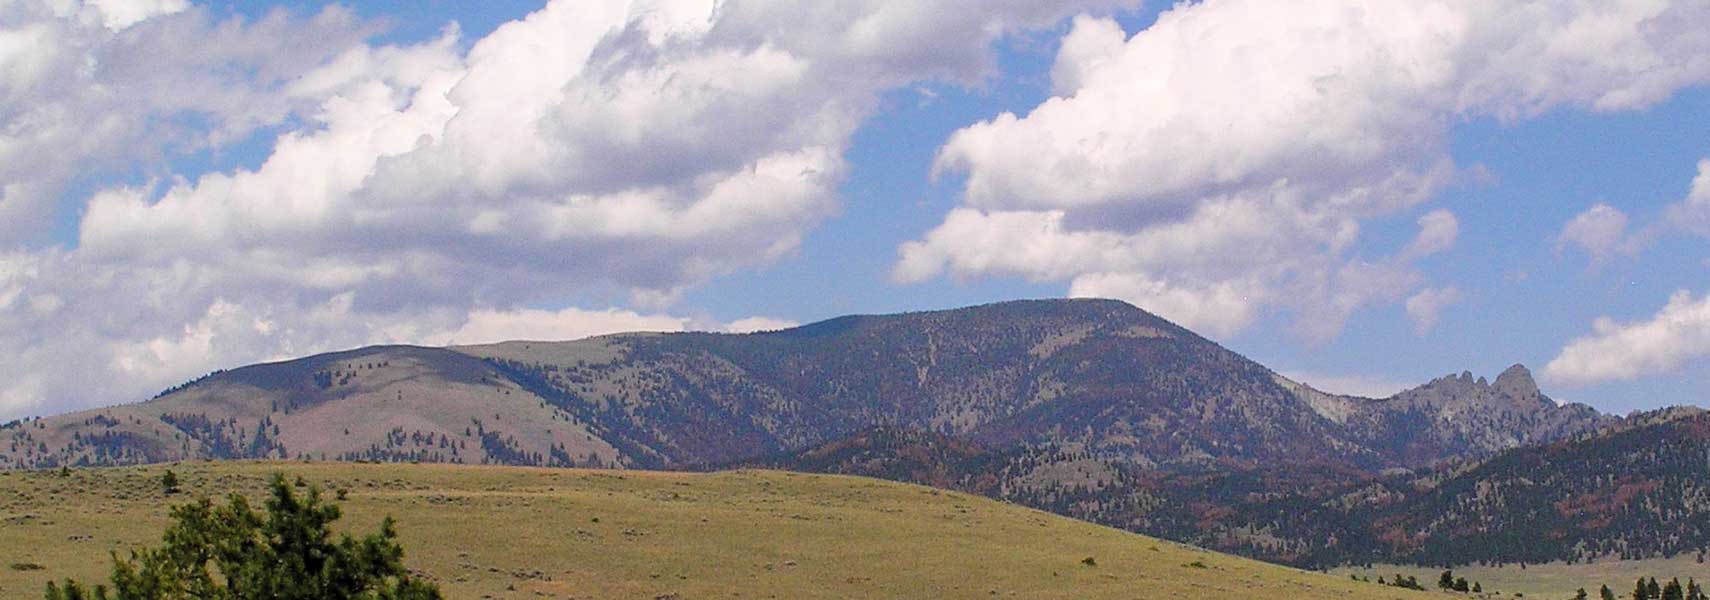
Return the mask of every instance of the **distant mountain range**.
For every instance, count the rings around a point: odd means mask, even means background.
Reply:
[[[1438,467],[1387,475],[1302,463],[1261,466],[1145,469],[1083,452],[1048,446],[989,448],[930,432],[875,429],[814,448],[753,461],[749,465],[805,471],[862,475],[914,482],[978,493],[1063,514],[1240,554],[1307,567],[1382,562],[1440,565],[1571,562],[1695,555],[1703,563],[1710,548],[1710,413],[1678,408],[1636,416],[1598,432],[1542,445],[1518,447],[1484,460],[1446,462]]]
[[[1322,515],[1326,503],[1393,506],[1426,498],[1414,477],[1484,460],[1515,448],[1556,443],[1623,426],[1624,421],[1581,405],[1559,405],[1540,393],[1527,370],[1516,365],[1490,382],[1464,373],[1383,399],[1338,396],[1309,388],[1139,308],[1109,300],[1044,300],[885,316],[850,316],[780,331],[749,334],[623,334],[566,342],[525,341],[445,348],[381,346],[229,370],[178,386],[147,402],[6,424],[0,431],[0,469],[123,464],[206,458],[295,458],[687,469],[760,462],[816,471],[854,472],[967,489],[1075,516],[1278,560],[1311,562],[1378,552],[1419,554],[1427,544],[1340,541],[1390,532],[1377,524],[1338,532],[1291,522],[1300,515]],[[1380,500],[1347,496],[1350,486],[1369,486]],[[1270,520],[1264,511],[1290,511]]]

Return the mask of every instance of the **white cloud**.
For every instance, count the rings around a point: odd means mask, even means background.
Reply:
[[[471,311],[465,321],[457,330],[414,337],[418,342],[433,345],[467,345],[519,340],[544,341],[576,340],[605,334],[638,332],[673,332],[706,330],[731,333],[748,333],[784,329],[796,326],[797,322],[762,316],[745,317],[727,323],[711,322],[663,314],[647,314],[625,309],[586,310],[571,307],[557,310],[522,309],[504,311],[483,309]]]
[[[7,124],[0,131],[0,248],[43,244],[59,213],[77,208],[63,194],[72,178],[115,173],[158,173],[168,155],[211,148],[245,138],[260,128],[278,125],[322,100],[288,93],[286,84],[354,45],[371,31],[346,9],[333,6],[304,19],[277,10],[263,19],[216,21],[207,10],[171,0],[101,1],[23,0],[0,7],[0,123]]]
[[[1710,236],[1710,158],[1700,160],[1697,166],[1697,174],[1692,181],[1688,197],[1670,209],[1669,216],[1675,225],[1702,236]]]
[[[746,333],[774,331],[792,328],[800,325],[796,321],[760,316],[756,316],[735,320],[722,327],[723,331],[731,333]]]
[[[1648,320],[1620,324],[1605,316],[1593,322],[1593,334],[1573,340],[1544,369],[1545,376],[1564,385],[1582,385],[1618,380],[1626,380],[1674,371],[1691,362],[1710,355],[1710,294],[1696,300],[1689,292],[1683,290],[1675,293],[1664,308]]]
[[[1405,312],[1413,324],[1416,335],[1423,336],[1436,328],[1442,309],[1462,301],[1462,294],[1458,288],[1451,286],[1443,288],[1433,288],[1425,289],[1409,297],[1404,304]]]
[[[1628,218],[1625,213],[1606,204],[1599,203],[1576,216],[1565,225],[1557,239],[1557,250],[1572,246],[1585,253],[1596,263],[1604,261],[1617,252],[1627,252],[1632,246],[1627,235]]]
[[[303,20],[279,12],[255,22],[214,22],[206,9],[166,1],[124,5],[127,14],[81,4],[43,0],[0,8],[0,42],[0,67],[0,121],[21,124],[0,130],[0,236],[0,309],[0,416],[69,409],[134,398],[211,368],[370,343],[482,340],[519,334],[570,337],[619,329],[770,328],[786,322],[762,319],[705,324],[664,314],[685,289],[722,274],[767,263],[792,252],[806,233],[839,209],[836,194],[851,136],[885,91],[928,83],[977,84],[994,72],[993,41],[1016,31],[1055,25],[1073,14],[1133,4],[1131,0],[964,3],[867,0],[826,5],[764,0],[559,0],[478,40],[463,41],[455,25],[438,39],[400,47],[365,43],[373,27],[338,7]],[[268,127],[279,132],[270,154],[255,167],[187,176],[168,168],[179,153],[222,148]],[[73,198],[63,194],[72,175],[139,169],[149,180]],[[38,233],[72,210],[81,215],[75,247],[54,247]],[[535,309],[625,296],[654,312]]]
[[[1402,254],[1407,257],[1421,257],[1439,253],[1451,249],[1458,238],[1459,222],[1455,215],[1448,210],[1437,209],[1423,216],[1417,221],[1420,229],[1414,240]]]
[[[1068,223],[1068,211],[984,211],[959,207],[922,240],[902,245],[894,275],[901,282],[919,281],[947,272],[959,278],[993,274],[1020,276],[1038,280],[1069,279],[1071,296],[1121,298],[1214,338],[1235,335],[1256,320],[1262,307],[1283,302],[1290,296],[1314,303],[1300,317],[1300,330],[1308,337],[1321,340],[1333,337],[1350,314],[1373,303],[1400,299],[1421,279],[1411,262],[1453,246],[1458,221],[1444,210],[1421,217],[1419,235],[1395,256],[1372,261],[1332,261],[1358,234],[1356,221],[1313,213],[1301,208],[1298,191],[1283,185],[1254,195],[1210,200],[1181,222],[1156,225],[1134,233],[1093,229],[1075,232]],[[1263,261],[1265,269],[1254,269],[1252,261]]]
[[[137,23],[156,16],[174,14],[188,9],[190,5],[187,0],[89,0],[88,5],[100,12],[103,25],[109,29],[121,30]]]
[[[90,203],[80,242],[92,254],[130,253],[144,239],[149,254],[160,259],[203,253],[212,246],[251,263],[256,252],[323,271],[358,245],[383,250],[360,265],[340,265],[337,286],[363,285],[360,302],[391,294],[422,279],[414,262],[435,257],[464,269],[516,270],[486,285],[523,286],[546,297],[541,278],[617,285],[643,298],[674,298],[676,290],[792,251],[805,231],[836,210],[835,190],[844,170],[840,151],[880,91],[944,72],[945,77],[976,78],[982,64],[942,64],[926,57],[889,56],[926,51],[896,38],[885,26],[975,31],[960,51],[976,57],[1012,21],[1032,22],[1065,8],[1045,12],[1019,3],[1012,13],[951,10],[943,6],[869,2],[870,12],[836,9],[852,30],[842,44],[809,38],[789,28],[798,19],[824,26],[801,9],[758,10],[736,3],[557,3],[497,30],[460,57],[450,39],[423,47],[353,51],[304,77],[298,88],[334,91],[315,116],[323,127],[283,137],[272,157],[257,170],[215,174],[174,186],[158,198],[141,193],[105,193]],[[492,289],[491,295],[530,301],[527,289]],[[287,267],[275,274],[281,279],[308,279]]]
[[[1038,281],[1066,280],[1075,294],[1112,294],[1224,335],[1239,331],[1272,306],[1294,312],[1309,338],[1333,337],[1350,312],[1368,305],[1402,301],[1426,283],[1410,265],[1453,244],[1459,226],[1449,213],[1427,214],[1415,243],[1377,260],[1349,256],[1364,221],[1410,210],[1456,178],[1446,141],[1451,122],[1471,117],[1523,119],[1563,105],[1592,110],[1628,110],[1660,102],[1681,87],[1710,80],[1710,37],[1701,34],[1710,10],[1698,4],[1568,1],[1548,3],[1414,2],[1212,0],[1176,5],[1147,29],[1128,37],[1109,19],[1079,18],[1064,39],[1052,71],[1054,96],[1021,115],[1006,113],[955,132],[939,152],[935,174],[965,177],[962,204],[920,240],[901,245],[895,275],[904,282],[936,277],[1018,276]]]
[[[595,311],[567,308],[555,311],[532,309],[507,311],[477,310],[470,313],[466,322],[454,332],[425,337],[423,342],[436,345],[477,344],[516,340],[549,341],[572,340],[605,334],[642,331],[665,332],[687,330],[690,319],[661,315],[646,315],[627,310],[613,309]]]
[[[1120,298],[1143,307],[1176,323],[1212,337],[1229,337],[1247,327],[1257,317],[1256,309],[1268,291],[1251,282],[1219,282],[1206,287],[1190,287],[1166,281],[1149,280],[1132,273],[1094,273],[1077,277],[1071,285],[1070,297]]]

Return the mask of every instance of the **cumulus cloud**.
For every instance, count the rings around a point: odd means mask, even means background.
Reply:
[[[1409,258],[1427,256],[1451,249],[1457,240],[1459,232],[1459,221],[1452,212],[1439,209],[1431,212],[1418,219],[1419,231],[1412,243],[1406,248],[1402,255]]]
[[[1457,287],[1451,286],[1443,288],[1431,288],[1425,289],[1409,297],[1404,304],[1405,312],[1413,324],[1415,335],[1425,336],[1436,327],[1441,311],[1445,308],[1461,301],[1463,295]]]
[[[1074,294],[1113,294],[1220,336],[1239,332],[1272,306],[1298,314],[1300,331],[1315,339],[1335,335],[1350,310],[1405,298],[1425,284],[1411,263],[1452,245],[1457,224],[1447,212],[1428,215],[1414,244],[1378,259],[1351,255],[1363,221],[1411,210],[1456,178],[1446,142],[1450,122],[1473,116],[1517,121],[1563,105],[1597,111],[1638,109],[1663,100],[1681,87],[1710,80],[1710,40],[1699,32],[1710,10],[1698,3],[1528,3],[1432,2],[1376,4],[1344,0],[1279,3],[1254,0],[1216,0],[1175,6],[1147,29],[1128,36],[1112,19],[1077,18],[1051,70],[1054,95],[1024,114],[1006,113],[955,132],[939,151],[934,173],[962,178],[962,203],[922,239],[901,245],[895,276],[905,282],[937,277],[1017,276],[1042,281],[1068,280]]]
[[[206,149],[246,137],[311,109],[321,99],[290,93],[290,83],[373,32],[347,10],[333,5],[310,17],[295,17],[281,10],[255,21],[215,19],[204,9],[169,0],[68,2],[28,0],[0,6],[0,124],[0,234],[0,248],[43,243],[58,214],[76,210],[62,194],[75,178],[138,171],[156,175],[168,154]]]
[[[1638,248],[1637,240],[1628,235],[1628,216],[1622,211],[1606,204],[1599,203],[1576,216],[1565,225],[1557,238],[1557,251],[1570,247],[1576,248],[1591,258],[1594,264],[1603,262],[1617,253],[1628,254],[1636,252]]]
[[[1544,369],[1545,376],[1564,385],[1581,385],[1636,378],[1675,371],[1690,363],[1710,355],[1710,293],[1697,300],[1688,292],[1683,290],[1675,293],[1661,311],[1648,320],[1620,323],[1606,317],[1595,320],[1591,334],[1571,341]]]
[[[100,12],[102,24],[110,29],[121,30],[139,22],[158,15],[171,14],[183,11],[189,8],[188,0],[91,0],[87,5]]]
[[[204,9],[172,1],[71,3],[45,0],[0,7],[0,48],[28,48],[28,52],[0,52],[0,119],[12,125],[0,133],[0,338],[0,416],[75,408],[136,397],[213,367],[376,342],[467,342],[516,335],[573,337],[619,329],[765,329],[786,323],[752,318],[722,325],[668,315],[679,293],[707,279],[788,256],[811,228],[837,211],[845,147],[884,91],[930,82],[972,85],[993,74],[992,42],[1012,32],[1055,25],[1073,14],[1130,5],[1132,0],[964,3],[881,0],[812,4],[766,0],[557,1],[478,40],[464,40],[454,25],[436,39],[393,47],[368,43],[374,26],[337,7],[303,19],[279,12],[255,22],[213,20]],[[223,146],[259,133],[278,133],[269,156],[253,167],[199,174],[172,173],[171,156]],[[73,176],[141,166],[146,178],[77,198],[63,194]],[[68,210],[81,214],[74,247],[48,244],[37,234]],[[539,308],[626,297],[651,312]]]

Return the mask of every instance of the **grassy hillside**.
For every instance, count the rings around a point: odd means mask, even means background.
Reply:
[[[187,492],[166,497],[157,482],[165,466],[73,470],[66,478],[50,471],[0,472],[0,598],[36,598],[49,578],[101,579],[108,569],[107,552],[157,542],[170,504],[187,501],[193,494],[260,493],[270,474],[280,472],[346,494],[344,527],[370,531],[386,513],[398,517],[409,566],[436,579],[451,598],[992,598],[1412,598],[1415,593],[1221,555],[967,495],[863,478],[754,471],[701,474],[416,465],[268,463],[191,463],[172,465]]]

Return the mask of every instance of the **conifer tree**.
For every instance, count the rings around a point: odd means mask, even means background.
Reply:
[[[164,493],[168,495],[174,494],[180,491],[180,482],[177,476],[172,470],[168,469],[161,478],[161,483]]]

